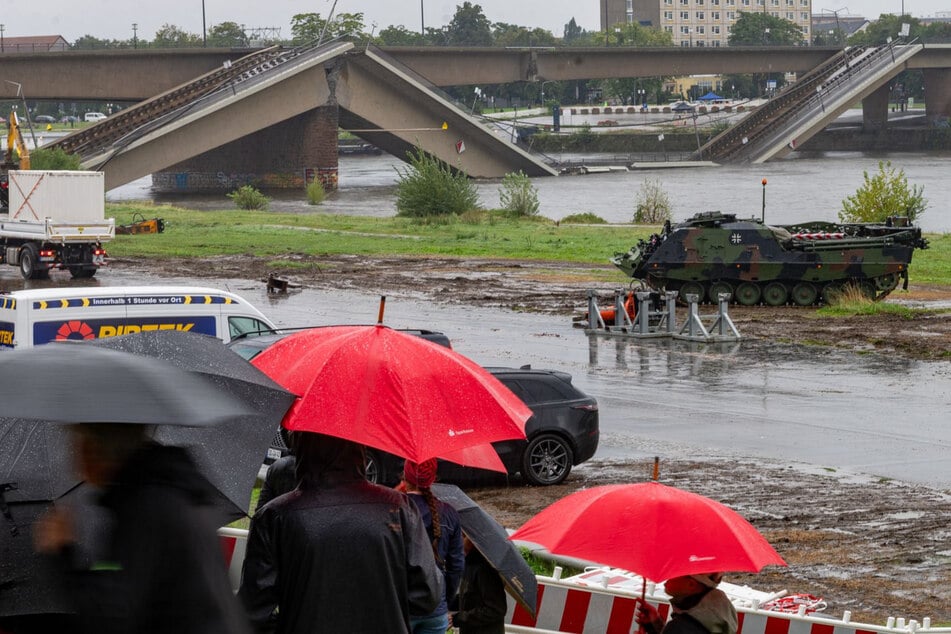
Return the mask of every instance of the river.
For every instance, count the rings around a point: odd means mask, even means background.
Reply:
[[[919,222],[925,232],[951,232],[951,218],[946,201],[951,200],[951,153],[925,153],[873,156],[857,153],[829,153],[819,156],[795,153],[792,157],[755,166],[723,166],[641,169],[626,172],[533,178],[540,202],[540,215],[556,220],[581,212],[591,212],[612,223],[631,222],[640,185],[648,178],[659,180],[671,200],[674,219],[679,221],[701,211],[735,212],[743,217],[760,217],[763,209],[763,178],[767,180],[765,191],[765,217],[771,224],[788,224],[813,220],[836,221],[843,200],[863,184],[863,172],[876,173],[880,160],[890,160],[895,168],[904,170],[911,184],[921,186],[929,205]],[[396,214],[395,185],[403,163],[390,155],[374,156],[340,156],[339,189],[317,208],[308,205],[299,191],[267,192],[273,197],[270,208],[275,211],[300,212],[315,211],[352,215],[389,216]],[[223,195],[177,195],[152,193],[150,176],[108,192],[108,201],[149,200],[200,209],[229,208],[232,203]],[[499,207],[499,181],[478,181],[476,187],[483,207]],[[575,155],[553,155],[559,160],[580,158]]]

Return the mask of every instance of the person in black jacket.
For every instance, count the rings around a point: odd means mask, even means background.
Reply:
[[[242,634],[250,629],[231,590],[216,530],[220,517],[213,503],[215,492],[184,449],[164,446],[148,441],[145,426],[130,424],[77,424],[74,435],[81,474],[86,482],[103,490],[99,501],[111,523],[103,548],[92,560],[80,563],[76,548],[77,529],[70,514],[57,506],[34,526],[34,542],[38,551],[56,555],[65,571],[65,581],[85,632],[100,634],[136,633],[145,634]]]
[[[464,538],[464,548],[466,553],[464,574],[458,597],[458,610],[452,616],[452,625],[459,628],[460,634],[505,634],[505,617],[507,610],[507,600],[502,578],[466,536]]]
[[[665,624],[654,607],[643,601],[638,601],[637,622],[648,634],[737,634],[738,620],[736,610],[726,594],[717,588],[723,576],[721,572],[677,577],[667,580],[664,585],[665,591],[670,596],[671,612],[670,620]]]
[[[363,446],[348,441],[316,433],[295,432],[292,439],[297,460],[297,487],[260,508],[252,519],[239,593],[256,631],[289,634],[320,632],[345,632],[349,634],[408,634],[410,614],[427,614],[437,607],[444,587],[420,514],[407,496],[395,490],[366,482]]]

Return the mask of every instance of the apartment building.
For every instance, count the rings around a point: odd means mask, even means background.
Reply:
[[[675,44],[685,47],[716,47],[727,46],[732,26],[743,12],[761,12],[793,22],[803,31],[803,39],[806,44],[812,40],[812,0],[600,0],[602,30],[607,30],[619,23],[634,23],[662,29],[672,34]]]

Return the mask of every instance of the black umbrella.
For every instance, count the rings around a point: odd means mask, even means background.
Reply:
[[[209,479],[235,506],[234,518],[246,515],[250,500],[250,494],[270,443],[279,429],[282,418],[296,397],[214,337],[178,330],[161,330],[93,340],[86,344],[104,347],[162,360],[212,383],[237,402],[242,403],[254,413],[229,419],[223,424],[212,427],[159,426],[154,439],[163,444],[187,447],[198,465]]]
[[[187,447],[204,474],[220,493],[220,507],[227,521],[245,515],[253,484],[271,437],[294,397],[216,340],[205,336],[179,331],[157,331],[86,343],[50,344],[38,348],[4,353],[0,372],[0,548],[0,616],[56,612],[62,606],[41,559],[32,554],[29,525],[52,503],[86,496],[75,473],[69,433],[60,425],[50,425],[47,421],[76,422],[118,422],[160,424],[154,436],[159,442]],[[82,538],[85,544],[96,539],[95,529]],[[91,513],[90,505],[73,504],[80,512]]]
[[[452,506],[459,514],[464,532],[489,563],[500,575],[509,594],[534,616],[536,612],[537,598],[537,580],[535,574],[525,561],[518,549],[509,539],[506,530],[491,516],[457,486],[449,484],[437,483],[432,486],[432,491],[436,497]]]

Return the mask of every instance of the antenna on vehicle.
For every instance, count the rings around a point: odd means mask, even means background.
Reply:
[[[765,223],[765,217],[766,197],[766,193],[767,179],[764,177],[762,180],[762,188],[763,186],[762,195],[762,201],[761,220],[764,225]]]

